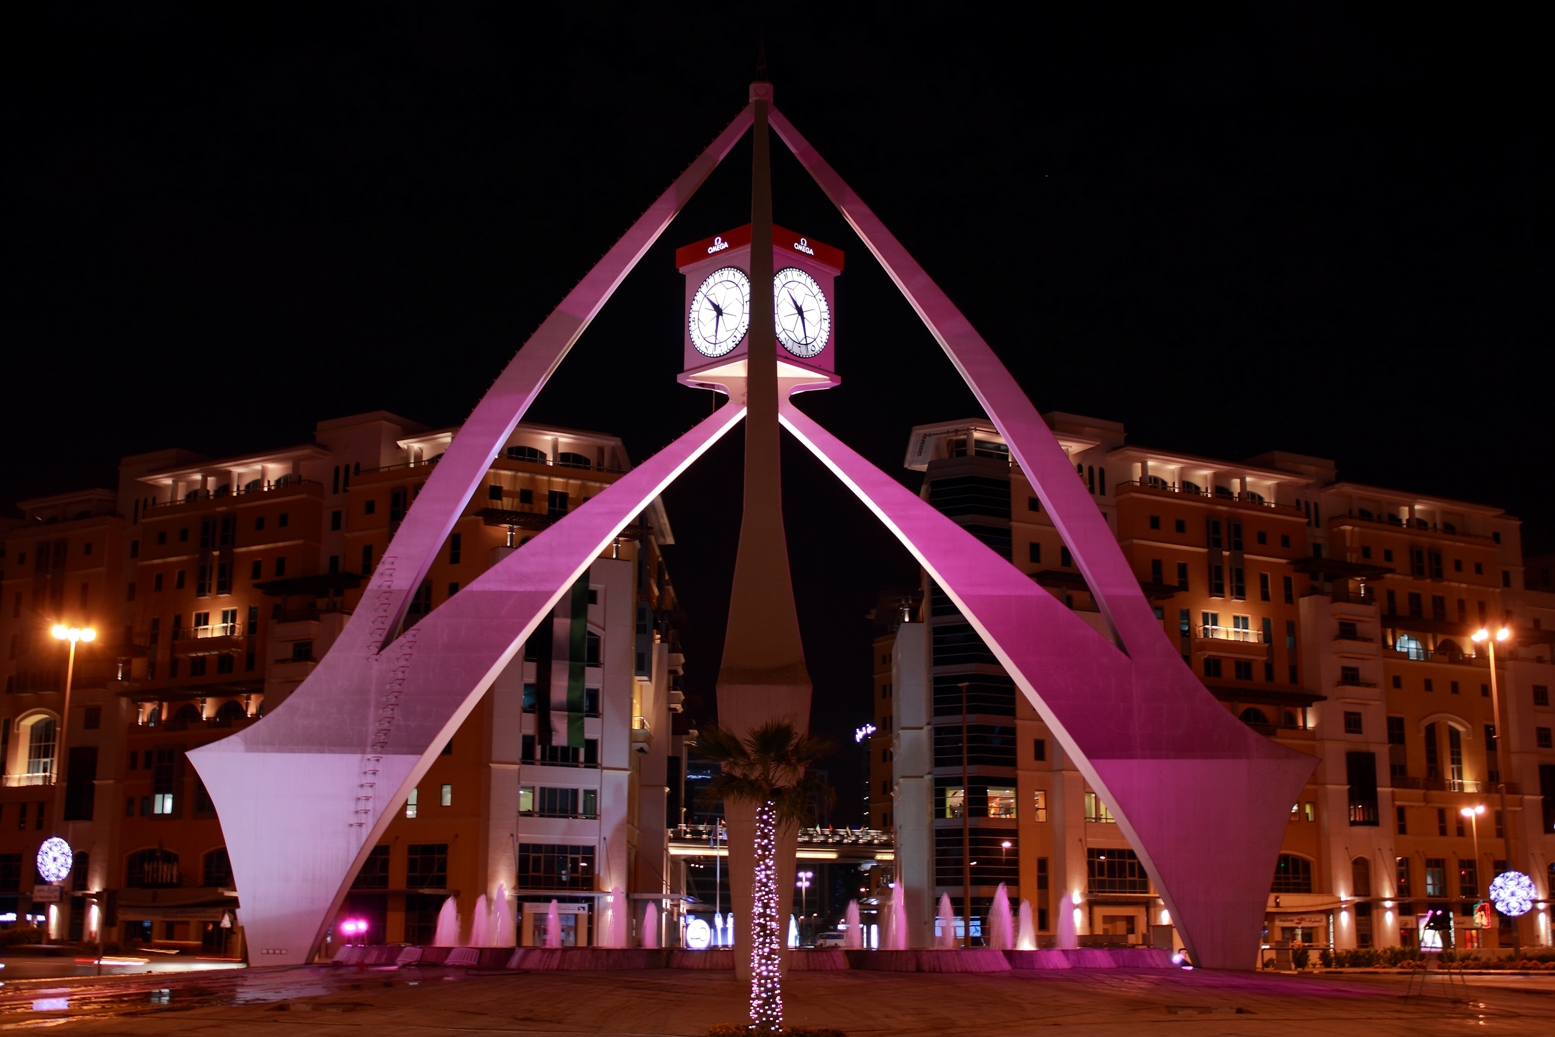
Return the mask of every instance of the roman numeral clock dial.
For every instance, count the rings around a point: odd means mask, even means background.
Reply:
[[[724,356],[736,348],[746,335],[750,318],[750,281],[746,273],[734,267],[725,267],[714,271],[702,283],[693,297],[688,314],[688,323],[691,341],[700,354],[712,358]]]
[[[787,267],[774,276],[774,297],[777,338],[784,348],[793,355],[805,359],[815,358],[825,347],[830,335],[831,317],[828,302],[818,283],[807,273],[797,267]]]

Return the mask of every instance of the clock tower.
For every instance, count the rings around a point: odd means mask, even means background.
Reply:
[[[689,386],[729,391],[731,383],[743,384],[747,377],[750,346],[752,223],[677,249],[676,265],[685,277],[685,308],[684,369],[677,380]],[[845,264],[842,250],[772,224],[772,287],[775,355],[781,397],[793,392],[829,388],[841,382],[835,371],[836,312],[833,292],[835,280]]]

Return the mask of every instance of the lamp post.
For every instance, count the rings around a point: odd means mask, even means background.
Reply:
[[[801,924],[807,924],[807,892],[810,887],[814,873],[810,871],[798,871],[796,878],[796,886],[800,889],[802,898],[801,913]],[[801,929],[801,946],[804,942],[803,928]]]
[[[68,642],[67,670],[63,687],[62,702],[59,721],[56,727],[55,749],[51,778],[55,788],[55,812],[53,829],[59,832],[65,788],[60,773],[67,757],[69,707],[76,648],[78,643],[95,641],[96,632],[93,628],[56,625],[50,630],[54,638]],[[45,840],[39,849],[36,862],[38,872],[50,884],[60,884],[68,876],[73,865],[73,855],[67,841],[56,836]]]
[[[1476,874],[1476,896],[1478,896],[1478,866],[1480,862],[1480,854],[1477,836],[1477,819],[1486,811],[1482,803],[1473,807],[1464,807],[1460,809],[1460,815],[1471,820]]]
[[[968,681],[959,684],[962,701],[961,740],[962,801],[961,806],[963,862],[963,948],[971,948],[972,889],[971,884],[970,839],[969,829],[970,803],[968,740]]]
[[[1472,641],[1487,645],[1492,703],[1492,721],[1496,732],[1497,786],[1505,854],[1508,868],[1513,866],[1511,834],[1511,819],[1507,809],[1505,772],[1502,765],[1509,762],[1509,754],[1501,753],[1501,744],[1505,734],[1499,707],[1499,695],[1495,653],[1495,643],[1507,641],[1512,633],[1508,627],[1502,625],[1493,633],[1487,628],[1482,628],[1472,634]],[[1514,919],[1514,942],[1520,951],[1520,926]]]

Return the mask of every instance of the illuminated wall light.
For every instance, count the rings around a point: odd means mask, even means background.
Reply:
[[[1077,890],[1071,894],[1071,898],[1074,905],[1078,906],[1083,903],[1083,898],[1081,893]]]
[[[1170,924],[1170,914],[1168,910],[1163,909],[1160,914],[1160,924],[1165,925]]]

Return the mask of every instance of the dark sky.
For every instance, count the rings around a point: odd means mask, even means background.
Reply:
[[[1337,459],[1341,477],[1499,505],[1522,517],[1529,550],[1555,550],[1555,494],[1550,493],[1550,136],[1542,33],[1509,8],[1358,12],[1307,5],[1243,5],[1192,21],[1169,5],[1010,21],[1003,5],[785,3],[758,15],[748,5],[590,3],[547,14],[531,4],[220,5],[58,3],[8,6],[4,17],[5,131],[4,423],[9,447],[0,504],[112,480],[120,455],[177,445],[218,455],[308,439],[316,420],[384,407],[432,425],[458,423],[527,335],[594,261],[742,106],[763,38],[779,106],[879,214],[998,351],[1038,405],[1123,421],[1136,442],[1232,459],[1276,448]],[[683,299],[672,248],[748,221],[749,145],[737,149],[602,312],[529,417],[618,433],[641,460],[709,410],[709,395],[677,387]],[[804,398],[804,407],[887,470],[898,472],[912,424],[976,414],[974,402],[907,306],[791,157],[776,152],[776,219],[849,252],[837,290],[840,389]],[[804,453],[787,453],[787,523],[820,727],[840,738],[868,717],[868,611],[880,589],[916,580],[909,557]],[[738,519],[741,437],[734,434],[666,495],[677,534],[670,570],[688,614],[689,687],[711,699]]]

